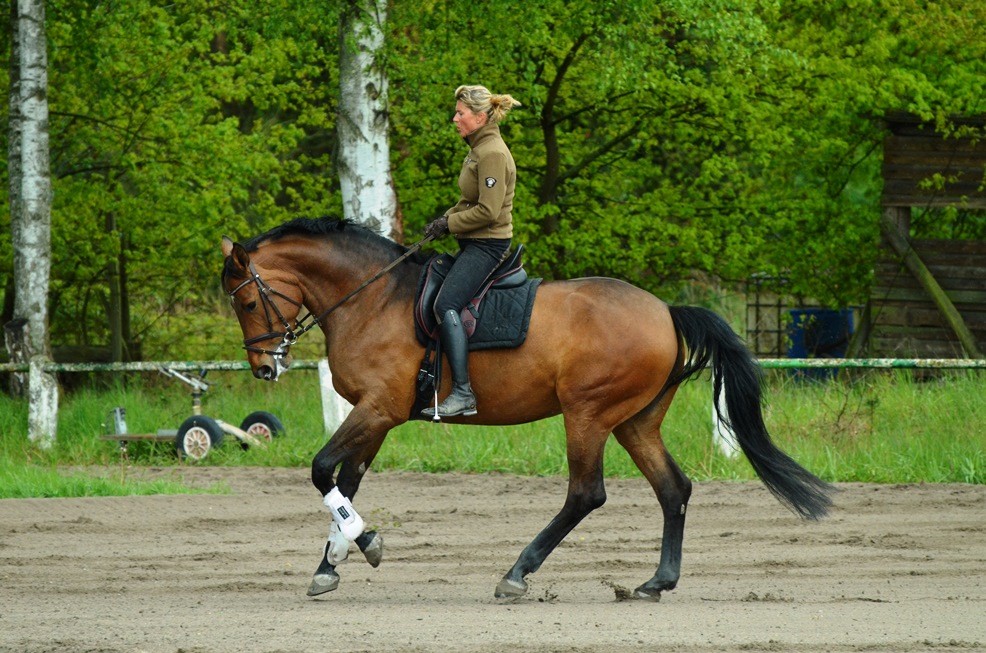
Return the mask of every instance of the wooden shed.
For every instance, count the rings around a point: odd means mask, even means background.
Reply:
[[[889,134],[884,143],[882,211],[881,220],[883,244],[869,301],[859,324],[858,339],[867,355],[874,357],[981,358],[986,348],[986,241],[956,240],[922,240],[909,237],[912,211],[950,207],[979,211],[986,210],[986,142],[983,138],[986,117],[956,120],[957,124],[968,129],[958,137],[944,137],[914,115],[898,114],[888,117]]]

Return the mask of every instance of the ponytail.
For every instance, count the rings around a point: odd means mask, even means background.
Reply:
[[[510,95],[504,94],[494,95],[487,88],[477,85],[470,86],[465,85],[457,88],[455,92],[455,99],[461,102],[474,113],[486,113],[490,122],[498,122],[504,118],[511,109],[522,105]]]

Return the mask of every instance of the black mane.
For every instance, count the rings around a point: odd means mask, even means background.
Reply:
[[[320,218],[296,218],[274,227],[262,234],[252,238],[242,245],[248,253],[256,251],[262,243],[292,236],[319,238],[327,237],[345,239],[345,247],[349,251],[378,259],[377,263],[386,264],[401,257],[407,252],[407,248],[354,221],[327,217]],[[410,257],[408,263],[423,265],[431,254],[418,251]],[[224,280],[231,272],[231,261],[226,260],[221,275]]]
[[[366,244],[396,258],[405,252],[406,248],[384,237],[354,221],[327,217],[321,218],[297,218],[274,227],[262,234],[253,238],[244,244],[244,248],[249,252],[255,251],[262,242],[279,239],[295,235],[316,237],[342,235],[347,238],[353,238],[357,243]]]

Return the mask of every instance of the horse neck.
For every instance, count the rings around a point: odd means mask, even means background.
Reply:
[[[302,293],[302,304],[315,315],[320,315],[336,306],[340,301],[387,265],[391,261],[355,255],[345,250],[344,244],[330,239],[300,239],[279,240],[277,250],[269,252],[279,268],[294,275]],[[372,310],[373,306],[390,301],[388,296],[394,289],[394,279],[379,279],[356,294],[339,307],[339,312],[350,312],[346,309],[361,307],[365,310]]]

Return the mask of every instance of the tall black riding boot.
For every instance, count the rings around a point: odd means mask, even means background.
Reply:
[[[449,310],[445,314],[440,325],[440,337],[442,348],[449,362],[453,384],[452,392],[438,407],[438,417],[470,416],[477,414],[476,399],[469,382],[468,361],[468,339],[459,315],[453,310]],[[423,409],[422,414],[431,417],[435,417],[435,407]]]

